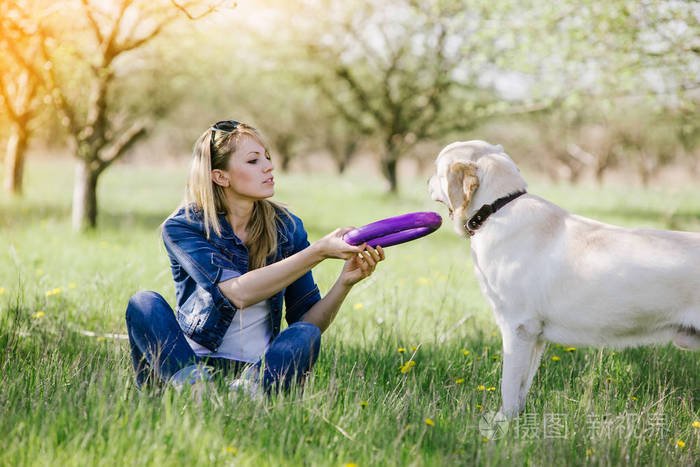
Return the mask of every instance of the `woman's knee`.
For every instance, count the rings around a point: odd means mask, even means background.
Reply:
[[[315,347],[320,346],[321,338],[321,331],[315,324],[303,321],[292,323],[284,332],[292,332],[296,335],[301,337],[308,342],[312,348]]]
[[[310,360],[311,366],[316,360],[320,351],[321,337],[321,331],[316,325],[306,322],[295,322],[287,328],[274,340],[270,350],[273,355],[275,360],[289,364],[293,362],[295,366],[301,363],[300,360]]]
[[[132,324],[136,322],[149,322],[157,318],[158,315],[166,311],[173,312],[165,299],[158,293],[151,291],[142,291],[133,295],[129,300],[126,311],[126,318],[127,322]]]

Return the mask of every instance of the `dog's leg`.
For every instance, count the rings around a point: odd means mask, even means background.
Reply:
[[[524,408],[527,394],[538,367],[545,343],[539,337],[539,332],[532,332],[531,326],[521,324],[514,329],[510,329],[504,326],[502,330],[504,356],[502,380],[501,382],[502,404],[501,412],[507,417],[512,418],[520,414]]]
[[[530,364],[529,373],[523,391],[523,407],[524,409],[525,399],[531,386],[533,379],[539,368],[542,355],[545,348],[546,342],[542,340],[538,339],[535,344],[535,349],[531,359]]]

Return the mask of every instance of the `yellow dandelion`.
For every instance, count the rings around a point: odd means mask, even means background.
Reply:
[[[611,377],[607,377],[609,378],[606,378],[606,383],[610,383],[614,381]]]
[[[402,353],[406,351],[406,349],[402,347],[400,347],[396,350],[400,353]]]
[[[700,428],[700,421],[694,421],[692,424],[693,427],[696,428]]]
[[[568,347],[564,349],[567,352],[572,352],[576,350],[576,348],[574,347]]]
[[[676,443],[679,448],[684,448],[685,446],[685,442],[679,439],[678,441],[677,439],[677,443]]]
[[[460,379],[456,379],[455,381],[457,384],[461,384],[465,382],[465,379],[463,378],[458,378]]]
[[[591,455],[596,451],[592,449],[587,449],[586,452],[586,454],[590,456]]]
[[[482,441],[485,443],[488,443],[489,441],[489,439],[485,437],[483,439],[482,437]]]
[[[363,303],[358,302],[353,305],[353,309],[356,310],[360,310],[364,308],[364,307]]]
[[[479,391],[483,391],[487,388],[483,385],[478,385],[476,389]]]
[[[415,351],[417,350],[417,346],[411,346],[410,349],[411,351]]]
[[[361,401],[360,404],[361,407],[364,408],[368,406],[368,402],[366,401]]]
[[[466,356],[467,355],[469,355],[469,350],[465,349],[463,349],[462,352],[462,354]]]
[[[230,454],[234,454],[234,455],[238,453],[238,451],[235,447],[231,446],[228,446],[225,448],[225,452]]]
[[[401,373],[406,373],[411,370],[414,365],[415,365],[415,361],[411,360],[410,360],[407,362],[399,368]]]
[[[561,360],[560,359],[560,357],[556,356],[552,356],[552,360],[555,361]]]
[[[70,289],[74,289],[78,286],[74,283],[69,283],[68,288]]]
[[[5,294],[6,290],[4,287],[0,287],[0,295]]]
[[[45,316],[45,313],[43,312],[37,312],[32,315],[33,318],[41,318]]]
[[[435,424],[435,423],[432,419],[428,418],[427,418],[424,420],[426,425],[430,426],[434,426]]]
[[[495,355],[491,357],[493,360],[498,360],[499,358],[499,356],[497,355]]]
[[[631,400],[636,401],[638,400],[638,398],[634,396],[631,396]]]
[[[430,283],[430,279],[425,277],[420,277],[415,281],[420,285],[426,285]]]
[[[54,295],[60,294],[63,291],[59,288],[53,288],[45,293],[46,296],[48,297]]]
[[[488,390],[487,391],[491,392],[496,390],[496,388],[494,387],[490,387],[486,389]]]
[[[476,408],[479,409],[483,409],[483,406],[480,404],[476,404]]]
[[[353,462],[349,462],[345,464],[344,463],[344,467],[358,467],[358,464],[357,464]]]

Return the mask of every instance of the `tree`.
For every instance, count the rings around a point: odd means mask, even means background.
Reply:
[[[329,122],[327,109],[316,88],[309,85],[300,69],[298,51],[278,43],[267,34],[260,35],[255,28],[257,5],[243,5],[235,18],[230,18],[221,26],[211,25],[202,36],[195,38],[195,43],[203,50],[185,66],[192,68],[187,73],[194,87],[195,98],[201,110],[199,114],[212,114],[218,120],[230,118],[247,122],[258,128],[271,147],[276,168],[287,172],[292,161],[305,152],[317,150],[323,143]],[[235,47],[220,41],[220,36],[230,34],[231,29],[236,31]],[[275,60],[268,60],[265,53],[270,49],[275,49]]]
[[[335,160],[339,173],[343,174],[345,170],[360,148],[361,144],[360,136],[354,128],[342,119],[332,118],[329,111],[328,120],[329,123],[321,130],[323,134],[318,138],[322,143],[324,148],[330,152],[331,157]]]
[[[291,161],[303,151],[310,149],[313,145],[313,130],[321,124],[316,105],[316,92],[313,88],[304,87],[293,74],[287,73],[282,64],[276,64],[263,71],[256,70],[254,77],[242,78],[249,84],[236,90],[239,97],[236,101],[251,117],[275,150],[275,159],[280,161],[279,168],[283,171],[288,171]]]
[[[392,193],[398,190],[397,167],[399,159],[407,155],[418,142],[443,138],[450,134],[466,132],[491,116],[546,108],[550,104],[535,100],[526,104],[500,99],[490,82],[484,79],[486,72],[493,70],[500,52],[492,36],[480,36],[480,24],[489,10],[487,2],[465,6],[463,2],[436,0],[421,2],[409,0],[342,2],[318,0],[308,0],[295,3],[293,24],[289,25],[287,12],[268,19],[277,33],[267,49],[273,57],[282,48],[297,48],[297,68],[311,86],[316,87],[353,134],[380,144],[379,165]],[[274,10],[284,10],[284,6],[277,0],[266,0],[265,5]]]
[[[645,186],[659,168],[676,160],[675,143],[667,136],[670,132],[689,152],[697,140],[693,127],[697,128],[697,103],[700,87],[700,21],[696,5],[691,2],[664,1],[627,3],[588,0],[583,2],[560,1],[556,10],[566,12],[558,22],[548,22],[556,27],[557,47],[549,47],[549,54],[539,54],[548,58],[533,66],[547,66],[554,81],[548,80],[549,86],[560,88],[568,85],[566,112],[574,112],[579,126],[583,124],[603,126],[607,130],[598,149],[587,151],[564,136],[572,130],[567,126],[559,129],[556,140],[560,142],[556,150],[568,164],[574,176],[587,166],[594,170],[597,179],[601,180],[605,171],[610,167],[623,162],[635,168]],[[532,45],[527,41],[519,41],[521,47],[526,48]],[[654,131],[662,125],[665,131]],[[587,139],[579,134],[577,139]]]
[[[122,0],[112,3],[82,0],[78,4],[67,2],[60,4],[62,14],[53,24],[41,23],[38,28],[50,39],[39,42],[46,60],[44,67],[30,67],[33,74],[44,82],[59,113],[61,121],[66,128],[77,162],[73,193],[72,222],[74,230],[95,228],[97,220],[97,186],[100,175],[146,134],[152,123],[147,112],[135,115],[115,97],[120,81],[136,72],[139,66],[128,60],[160,34],[184,12],[189,18],[200,18],[213,12],[223,1],[204,5],[196,1],[181,2],[169,1],[151,2],[144,0]],[[199,8],[200,14],[191,14],[192,8]],[[62,25],[70,17],[70,28]]]
[[[21,196],[23,187],[23,171],[27,146],[32,133],[31,124],[40,112],[43,96],[41,92],[42,80],[30,70],[41,61],[41,43],[44,39],[30,13],[26,8],[22,8],[17,2],[7,0],[0,2],[0,67],[3,71],[0,75],[0,103],[10,123],[10,130],[5,155],[5,170],[3,186],[6,192]]]
[[[446,103],[467,87],[461,87],[453,75],[461,63],[459,49],[464,43],[454,34],[464,19],[456,9],[444,3],[432,2],[419,6],[406,2],[387,3],[364,1],[350,9],[327,17],[326,34],[332,34],[332,39],[321,41],[314,37],[305,47],[309,57],[316,65],[315,83],[340,116],[360,134],[381,142],[380,166],[392,192],[398,191],[397,168],[398,161],[418,140],[438,137],[450,130],[472,128],[476,121],[473,114],[458,112]],[[483,104],[476,97],[477,107]],[[461,42],[449,45],[450,40]]]

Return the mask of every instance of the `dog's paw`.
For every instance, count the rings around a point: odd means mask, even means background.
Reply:
[[[517,407],[509,408],[501,407],[495,416],[500,417],[504,417],[509,420],[516,418],[524,411],[524,407],[522,408]]]

